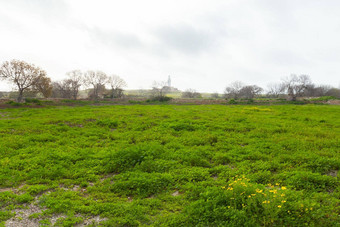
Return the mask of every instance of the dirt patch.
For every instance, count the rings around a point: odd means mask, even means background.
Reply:
[[[74,127],[83,128],[83,125],[81,124],[74,123],[66,121],[66,122],[63,123],[67,125],[68,125],[68,126],[73,128]]]
[[[0,192],[4,192],[11,191],[14,189],[12,188],[0,188]]]
[[[79,227],[83,226],[92,225],[90,224],[97,226],[98,224],[99,223],[107,220],[107,218],[102,218],[99,216],[93,216],[95,217],[91,217],[84,220],[83,223],[76,224],[75,227]]]
[[[133,198],[131,197],[127,197],[128,202],[132,202],[133,200]]]
[[[100,179],[100,182],[102,182],[107,179],[110,178],[111,178],[117,175],[118,174],[110,173],[112,174],[108,174],[104,176]]]
[[[331,171],[326,174],[333,177],[337,177],[338,171],[339,170],[331,170]]]
[[[340,105],[340,100],[331,100],[327,101],[328,104],[335,105]]]
[[[0,188],[0,192],[12,192],[18,195],[25,193],[23,192],[25,191],[21,190],[26,184],[22,184],[16,188]]]
[[[218,180],[218,176],[217,175],[213,175],[212,177],[215,181]]]
[[[39,226],[39,219],[30,219],[29,216],[35,213],[41,213],[43,210],[36,205],[32,204],[30,204],[24,209],[16,209],[12,211],[16,213],[15,217],[13,217],[10,219],[6,221],[5,226],[8,227],[16,227],[20,226],[31,227]]]
[[[174,196],[179,196],[181,193],[179,191],[176,191],[170,195]]]
[[[8,227],[17,227],[21,226],[28,227],[34,227],[42,225],[39,222],[42,220],[46,220],[48,219],[52,226],[61,218],[67,218],[67,216],[63,214],[54,214],[50,216],[44,217],[43,216],[38,218],[30,218],[31,215],[39,213],[42,213],[47,210],[47,209],[39,207],[37,204],[38,201],[41,196],[36,196],[34,202],[30,204],[23,208],[13,210],[12,212],[14,212],[15,216],[9,219],[5,222],[5,226]],[[92,225],[90,224],[97,226],[100,222],[105,221],[108,219],[106,218],[102,218],[99,216],[88,217],[84,217],[80,214],[76,214],[75,217],[83,217],[84,221],[83,222],[76,225],[74,225],[79,227],[82,226]]]

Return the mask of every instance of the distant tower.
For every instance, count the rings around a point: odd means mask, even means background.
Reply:
[[[168,82],[167,80],[168,87],[171,87],[171,79],[169,74],[168,78]]]

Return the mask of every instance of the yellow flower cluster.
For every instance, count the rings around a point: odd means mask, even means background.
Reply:
[[[282,198],[286,195],[284,193],[280,193],[280,190],[284,190],[288,189],[284,186],[282,186],[279,182],[272,184],[267,184],[269,185],[265,188],[254,188],[255,192],[251,194],[247,194],[248,189],[244,189],[247,187],[250,189],[253,188],[254,184],[248,182],[250,181],[250,180],[243,176],[238,177],[237,175],[227,186],[223,186],[222,189],[225,189],[229,191],[233,191],[234,189],[234,195],[237,191],[238,192],[236,196],[240,196],[245,195],[247,199],[252,199],[253,197],[257,197],[260,199],[264,197],[267,199],[263,201],[262,200],[262,204],[273,204],[271,205],[278,208],[282,208],[285,202],[287,201]],[[246,207],[248,205],[246,204],[242,204],[242,207]],[[278,199],[280,197],[283,199]],[[241,189],[241,192],[238,191]],[[227,207],[230,208],[230,206]]]
[[[277,190],[275,189],[273,190],[269,190],[269,192],[276,194],[277,192]]]

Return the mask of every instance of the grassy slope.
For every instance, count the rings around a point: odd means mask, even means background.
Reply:
[[[95,106],[30,109],[10,109],[0,110],[0,189],[0,207],[0,222],[12,217],[10,210],[33,202],[48,210],[34,217],[47,223],[51,213],[65,213],[69,218],[59,220],[62,225],[72,225],[89,216],[100,215],[107,218],[106,225],[171,225],[175,226],[202,225],[303,225],[334,225],[339,222],[340,187],[337,175],[340,165],[339,143],[340,127],[340,108],[336,106],[273,106],[267,107],[245,106],[182,106],[163,105],[159,106]],[[6,190],[19,187],[19,192]]]

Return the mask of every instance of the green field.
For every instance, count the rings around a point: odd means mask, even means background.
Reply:
[[[0,223],[7,224],[11,221],[17,223],[29,222],[44,225],[71,226],[84,223],[107,226],[219,226],[340,226],[340,188],[338,171],[340,167],[340,106],[316,105],[251,106],[201,105],[117,105],[105,106],[56,107],[0,109]]]

